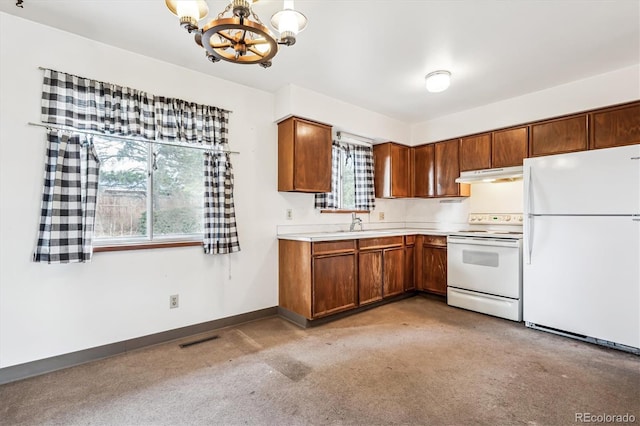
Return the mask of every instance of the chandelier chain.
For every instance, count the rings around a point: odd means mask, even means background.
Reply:
[[[256,22],[262,25],[264,25],[258,16],[253,9],[252,7],[251,9],[251,13],[254,18],[255,18]]]
[[[222,19],[224,15],[225,14],[230,11],[232,6],[233,6],[233,3],[230,2],[223,11],[219,13],[217,19]]]

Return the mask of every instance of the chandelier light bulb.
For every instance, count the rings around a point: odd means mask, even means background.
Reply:
[[[426,77],[426,87],[429,92],[436,93],[441,92],[445,90],[449,87],[450,83],[451,73],[445,70],[439,70],[429,73]]]
[[[208,13],[208,6],[204,0],[165,0],[165,4],[172,13],[178,17],[180,21],[180,25],[190,32],[196,30],[198,27],[198,21],[204,18]]]

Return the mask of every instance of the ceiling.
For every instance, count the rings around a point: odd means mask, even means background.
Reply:
[[[309,23],[293,47],[282,47],[270,68],[221,62],[213,64],[205,59],[204,52],[180,26],[161,0],[24,0],[24,8],[15,7],[15,0],[0,0],[0,10],[111,45],[272,93],[290,83],[411,124],[427,120],[640,63],[640,0],[559,0],[553,1],[497,0],[436,1],[406,0],[297,0],[294,7],[307,16]],[[446,92],[431,94],[424,89],[424,75],[439,68],[452,71],[452,85]],[[282,8],[282,0],[261,0],[254,5],[254,10],[263,22],[268,23],[272,14]],[[223,10],[229,2],[209,0],[209,20]]]

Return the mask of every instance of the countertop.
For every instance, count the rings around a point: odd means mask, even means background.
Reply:
[[[354,239],[371,238],[393,236],[418,235],[431,235],[446,236],[457,231],[431,228],[395,228],[391,229],[378,229],[359,231],[318,232],[295,233],[287,234],[279,234],[277,239],[312,242],[328,241]]]

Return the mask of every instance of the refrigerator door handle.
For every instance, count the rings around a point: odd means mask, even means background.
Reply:
[[[527,251],[526,249],[527,255],[526,264],[529,265],[531,264],[533,245],[533,233],[534,221],[534,217],[531,213],[528,216],[528,227],[529,229],[527,241]]]
[[[531,260],[533,244],[533,223],[534,219],[532,211],[533,205],[533,193],[532,176],[531,165],[527,169],[527,174],[525,182],[527,189],[527,200],[526,213],[525,236],[527,243],[527,248],[524,252],[527,254],[526,259],[526,263],[527,265],[531,264]]]

